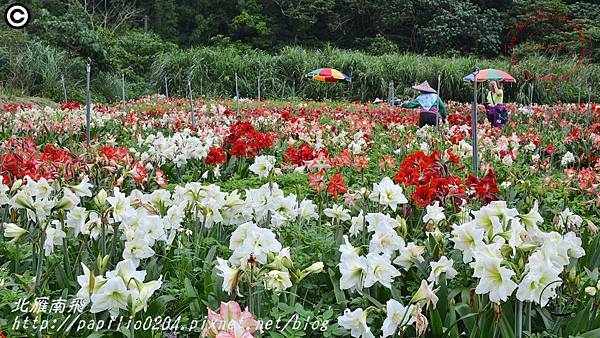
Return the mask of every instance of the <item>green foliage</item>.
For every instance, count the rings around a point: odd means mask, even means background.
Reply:
[[[154,63],[152,76],[155,90],[160,90],[166,76],[171,80],[173,92],[185,96],[187,80],[191,75],[195,91],[204,95],[230,97],[235,95],[234,73],[238,75],[240,95],[244,97],[253,97],[257,95],[258,78],[261,78],[261,96],[266,98],[289,97],[293,96],[314,99],[329,97],[366,101],[378,97],[386,99],[389,81],[395,81],[397,96],[407,98],[415,93],[409,88],[414,82],[427,80],[433,84],[437,83],[437,74],[441,73],[443,78],[442,97],[447,100],[468,101],[473,97],[469,85],[461,80],[477,66],[481,68],[498,68],[507,70],[518,79],[517,85],[506,85],[505,94],[508,101],[527,102],[527,85],[532,82],[521,69],[511,66],[510,60],[488,60],[469,57],[428,57],[411,54],[388,54],[373,56],[357,51],[348,51],[329,47],[322,50],[308,50],[297,47],[286,47],[273,56],[261,51],[251,50],[241,50],[230,47],[207,48],[203,47],[183,51],[179,50],[164,54]],[[539,56],[521,60],[521,67],[535,74],[545,74],[549,62],[556,64],[554,71],[564,74],[574,69],[571,76],[546,88],[547,83],[536,82],[534,94],[534,102],[550,103],[559,101],[568,102],[577,102],[580,85],[578,78],[583,77],[598,81],[598,73],[585,67],[575,67],[577,60],[554,60]],[[351,84],[336,84],[308,81],[302,77],[311,70],[325,66],[341,69],[353,79]],[[594,65],[590,69],[599,69]]]

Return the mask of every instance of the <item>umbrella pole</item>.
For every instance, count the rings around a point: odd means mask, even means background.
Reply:
[[[477,79],[477,75],[480,69],[476,69],[474,73],[473,84],[473,100],[471,116],[472,120],[472,136],[473,158],[473,170],[474,176],[478,178],[478,157],[477,134],[477,104],[478,98]]]

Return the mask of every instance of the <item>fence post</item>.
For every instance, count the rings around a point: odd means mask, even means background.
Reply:
[[[126,103],[125,86],[125,76],[123,72],[122,75],[122,103],[123,111],[127,110],[126,109]]]
[[[591,117],[591,99],[592,85],[590,84],[588,88],[588,100],[586,108],[587,120],[587,125],[589,128]]]
[[[258,95],[258,101],[262,100],[261,99],[261,86],[260,88],[261,84],[260,77],[259,75],[257,82],[259,83],[257,83]]]
[[[192,126],[195,130],[196,126],[195,116],[194,107],[193,96],[192,92],[191,79],[188,79],[188,85],[190,104],[190,109]]]
[[[144,32],[147,33],[148,31],[148,19],[149,21],[148,15],[145,15],[144,18]]]
[[[169,99],[169,94],[168,83],[168,79],[169,78],[165,77],[165,94],[167,99]]]
[[[240,114],[240,101],[239,94],[238,77],[236,72],[235,74],[235,81],[236,99],[236,107],[238,115]]]
[[[394,105],[394,101],[393,103],[394,97],[394,82],[393,80],[389,82],[388,87],[388,103],[390,107],[390,109],[393,109]]]
[[[64,102],[68,102],[68,99],[66,86],[65,82],[64,75],[61,75],[61,80],[62,86],[64,97]]]
[[[86,66],[86,68],[87,79],[86,86],[86,135],[87,145],[90,146],[91,138],[90,124],[91,114],[91,96],[90,89],[91,75],[90,77],[91,71],[91,66],[89,62],[89,60]]]

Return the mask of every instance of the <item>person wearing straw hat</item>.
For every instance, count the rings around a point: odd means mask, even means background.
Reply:
[[[439,115],[444,121],[447,116],[447,112],[443,103],[437,94],[437,91],[431,87],[427,81],[426,81],[418,85],[411,87],[414,89],[419,91],[421,93],[414,100],[403,103],[399,105],[404,108],[420,108],[419,128],[427,125],[438,126]]]

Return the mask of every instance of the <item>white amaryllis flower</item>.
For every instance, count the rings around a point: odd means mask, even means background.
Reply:
[[[291,279],[288,271],[270,270],[265,276],[265,287],[267,290],[271,290],[276,293],[280,293],[291,287],[292,285]]]
[[[401,224],[397,220],[391,217],[386,214],[380,213],[368,213],[365,218],[368,224],[368,228],[367,229],[369,232],[373,232],[391,230],[399,226]]]
[[[432,205],[428,205],[426,208],[427,213],[424,215],[422,219],[424,223],[427,223],[432,222],[433,224],[437,224],[443,220],[447,218],[446,217],[444,213],[444,208],[439,205],[439,201],[435,201]]]
[[[426,303],[428,308],[430,304],[433,306],[434,310],[439,299],[435,293],[437,292],[437,289],[433,289],[434,283],[428,284],[426,280],[422,280],[419,288],[412,298],[410,302],[411,304],[418,303]]]
[[[146,275],[146,270],[137,271],[138,264],[134,261],[129,259],[125,259],[117,263],[115,270],[110,271],[106,273],[106,278],[110,279],[116,277],[122,277],[129,289],[129,284],[135,281],[140,282],[144,282]]]
[[[65,222],[66,226],[73,229],[73,233],[76,238],[81,232],[85,230],[86,221],[87,217],[86,213],[86,209],[82,207],[75,207],[67,212],[67,217]]]
[[[66,237],[66,233],[60,228],[60,224],[58,221],[54,221],[51,223],[57,227],[55,228],[49,225],[46,229],[46,237],[43,246],[46,256],[49,256],[53,251],[56,245],[62,244],[62,240]]]
[[[337,318],[338,324],[345,329],[350,330],[350,334],[352,337],[369,338],[373,338],[375,337],[372,333],[366,321],[367,317],[367,312],[362,310],[363,309],[359,308],[353,311],[349,309],[345,309],[343,315]]]
[[[151,281],[140,284],[135,284],[135,288],[130,288],[132,296],[133,306],[133,311],[137,312],[142,310],[147,311],[148,303],[151,297],[162,285],[162,274],[158,280]]]
[[[475,261],[468,264],[473,268],[473,277],[481,278],[484,270],[484,262],[489,258],[498,259],[502,260],[503,257],[500,250],[504,243],[503,241],[500,241],[489,244],[486,244],[482,246],[477,248],[474,252]]]
[[[367,262],[367,258],[363,256],[359,256],[356,252],[351,249],[341,253],[339,267],[341,275],[340,282],[340,289],[354,291],[356,290],[361,291],[364,286],[365,280],[369,267]]]
[[[121,192],[118,187],[114,187],[114,196],[108,197],[107,200],[112,208],[113,217],[116,222],[120,222],[124,219],[128,217],[132,217],[136,211],[131,207],[129,199]]]
[[[230,267],[229,262],[221,258],[217,257],[218,264],[216,267],[218,271],[217,275],[223,278],[222,290],[228,293],[228,294],[232,294],[237,295],[239,289],[238,285],[238,281],[239,269]]]
[[[369,194],[369,199],[382,205],[389,207],[395,212],[398,204],[405,204],[409,202],[404,195],[401,185],[394,184],[392,180],[388,177],[384,177],[379,184],[373,182],[373,189],[370,195]]]
[[[480,281],[475,290],[476,294],[489,294],[489,298],[491,302],[498,303],[506,301],[517,287],[517,284],[511,279],[515,274],[515,272],[507,268],[500,265],[502,259],[490,258],[484,258],[483,265],[483,270]]]
[[[78,196],[83,197],[92,197],[92,194],[91,189],[93,186],[90,182],[89,184],[89,179],[87,175],[86,175],[78,185],[72,186],[71,187],[71,188]]]
[[[70,210],[74,208],[78,205],[80,204],[80,198],[68,188],[64,188],[62,192],[63,192],[63,194],[62,198],[58,201],[54,207],[55,210]]]
[[[431,282],[437,283],[439,277],[442,273],[446,273],[446,279],[452,279],[457,275],[457,271],[453,267],[453,260],[449,259],[445,256],[441,256],[437,262],[432,261],[430,264],[432,270],[427,280]]]
[[[49,184],[46,178],[42,177],[37,181],[33,180],[31,177],[27,176],[24,179],[27,183],[22,189],[28,193],[31,197],[36,197],[40,200],[45,199],[49,199],[51,194],[54,190]]]
[[[121,256],[125,259],[130,259],[137,263],[142,259],[148,258],[154,256],[155,252],[148,244],[144,238],[136,238],[131,241],[128,241],[125,243],[125,247]]]
[[[20,227],[13,223],[3,223],[4,233],[4,237],[8,238],[12,238],[11,242],[15,242],[19,240],[19,239],[28,232],[24,229]]]
[[[562,228],[579,228],[583,222],[583,220],[579,215],[575,214],[568,208],[564,210],[559,214],[557,227]]]
[[[255,157],[255,162],[248,169],[260,177],[267,177],[272,170],[276,162],[275,157],[270,155],[264,155]]]
[[[369,252],[377,254],[379,253],[383,253],[390,256],[397,250],[401,249],[405,244],[403,239],[397,233],[394,229],[388,228],[381,228],[380,231],[376,231],[372,236],[371,240],[369,244]]]
[[[130,296],[130,292],[127,288],[122,278],[118,277],[109,279],[95,292],[90,297],[92,304],[90,311],[92,313],[96,313],[108,310],[112,318],[118,317],[120,309],[127,309],[128,301],[128,297]]]
[[[81,265],[83,269],[84,274],[77,277],[77,281],[80,286],[80,290],[76,293],[77,297],[81,298],[89,302],[91,294],[98,291],[102,287],[106,280],[103,276],[94,276],[87,266],[82,262]]]
[[[364,287],[369,288],[377,282],[390,289],[391,289],[391,283],[393,282],[394,278],[400,276],[400,272],[391,264],[390,256],[383,254],[369,253],[366,258],[368,265],[367,273],[364,280]]]
[[[493,214],[489,208],[484,207],[477,211],[473,211],[475,225],[480,228],[484,229],[488,237],[492,238],[491,237],[496,234],[503,232],[502,221],[498,216]]]
[[[356,236],[361,233],[364,229],[364,222],[365,218],[363,214],[363,211],[361,210],[358,216],[354,217],[351,218],[351,224],[352,224],[349,230],[349,234],[352,236]]]
[[[2,206],[7,204],[11,201],[10,200],[7,194],[10,190],[10,188],[6,185],[3,182],[3,177],[0,177],[0,206]]]
[[[556,288],[562,284],[562,281],[558,275],[562,272],[553,266],[542,263],[535,260],[528,263],[529,271],[523,278],[519,284],[516,294],[517,299],[539,304],[543,307],[547,304],[550,299],[556,297]]]
[[[462,251],[463,261],[464,263],[468,263],[472,261],[474,257],[475,250],[484,245],[483,238],[484,240],[484,229],[476,227],[474,220],[460,225],[453,225],[453,229],[451,233],[454,237],[449,239],[455,243],[454,247]]]
[[[567,151],[561,160],[561,165],[564,166],[565,166],[575,161],[575,158],[573,154],[569,151]]]
[[[414,305],[410,305],[406,307],[402,304],[394,299],[389,299],[386,304],[386,318],[384,321],[382,328],[382,337],[386,337],[393,336],[399,328],[402,329],[403,327],[411,325],[415,323],[415,319],[412,314],[414,309]]]
[[[316,211],[317,210],[317,206],[310,200],[303,199],[300,203],[299,207],[298,208],[298,217],[301,219],[305,220],[318,219],[318,215]]]
[[[537,225],[538,223],[542,223],[544,221],[543,218],[539,212],[538,201],[536,200],[531,210],[527,214],[519,216],[523,225],[525,226],[525,228],[530,235],[535,238],[538,238],[540,231]]]
[[[334,204],[331,208],[326,208],[323,212],[326,216],[341,222],[351,220],[350,211],[346,209],[341,205]]]
[[[267,264],[267,254],[279,252],[282,248],[282,245],[276,238],[275,234],[269,229],[257,227],[254,223],[249,222],[239,226],[233,233],[230,239],[230,249],[235,250],[229,260],[233,264],[239,267],[245,268],[247,263],[251,256],[255,258],[260,264]]]
[[[399,249],[399,255],[394,259],[393,263],[401,267],[407,271],[416,263],[421,263],[425,261],[422,255],[425,250],[425,246],[416,246],[413,242],[409,242],[404,246]]]

